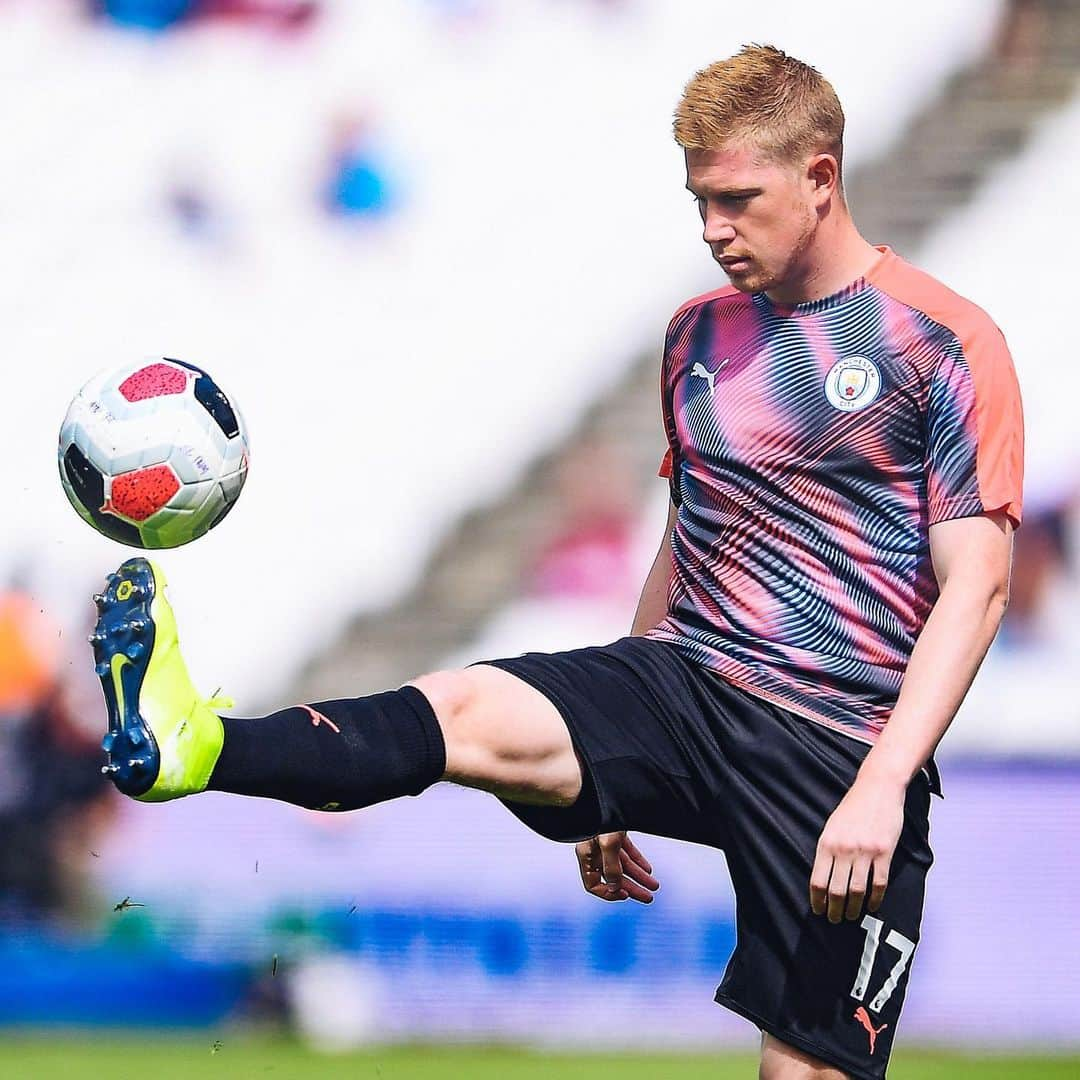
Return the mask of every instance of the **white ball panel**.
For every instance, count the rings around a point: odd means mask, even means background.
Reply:
[[[199,510],[195,512],[194,517],[200,533],[206,531],[221,512],[225,504],[225,499],[221,491],[219,484],[215,484],[212,490]]]
[[[212,479],[198,483],[182,483],[179,490],[168,503],[167,509],[174,510],[196,511],[200,509],[208,497],[212,494],[217,482]]]
[[[246,469],[239,469],[221,478],[220,485],[223,497],[227,503],[234,503],[239,496],[246,478]]]
[[[58,443],[61,455],[72,445],[76,443],[78,436],[80,426],[77,421],[73,418],[69,412],[62,425],[59,434]]]
[[[238,438],[231,441],[223,461],[223,475],[242,470],[246,472],[249,458],[247,446]]]
[[[222,471],[222,460],[217,448],[203,438],[190,438],[180,440],[170,448],[168,461],[183,483],[199,483],[216,479]]]

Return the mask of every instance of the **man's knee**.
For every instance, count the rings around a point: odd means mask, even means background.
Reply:
[[[432,672],[410,681],[428,698],[442,730],[447,752],[447,779],[510,796],[536,797],[557,804],[573,802],[581,788],[580,771],[564,721],[552,704],[534,688],[500,669],[482,665],[463,669]]]
[[[409,683],[422,692],[433,709],[443,735],[446,753],[446,778],[471,786],[484,786],[493,778],[497,778],[499,749],[489,725],[485,726],[481,719],[483,701],[470,670],[441,670],[420,676]]]
[[[422,692],[434,711],[448,745],[460,737],[475,697],[475,690],[466,670],[441,670],[422,675],[410,681],[409,685],[414,686]]]

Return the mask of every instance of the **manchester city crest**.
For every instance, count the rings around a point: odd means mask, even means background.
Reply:
[[[831,369],[826,377],[824,385],[825,396],[831,405],[838,410],[848,412],[858,411],[870,405],[878,396],[881,386],[881,377],[877,366],[867,358],[855,356],[840,360]]]

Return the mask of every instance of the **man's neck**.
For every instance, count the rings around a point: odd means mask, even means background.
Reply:
[[[766,294],[773,302],[789,305],[811,302],[833,295],[867,274],[883,254],[859,234],[851,218],[845,215],[833,229],[824,224],[805,253],[794,277],[778,289],[766,290]]]

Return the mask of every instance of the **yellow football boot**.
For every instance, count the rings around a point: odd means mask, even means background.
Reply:
[[[143,557],[126,560],[115,573],[110,575],[104,592],[94,597],[99,616],[90,640],[107,707],[109,729],[101,744],[109,757],[103,771],[124,794],[146,802],[166,801],[205,790],[223,743],[223,725],[214,708],[233,706],[225,699],[202,699],[194,688],[180,652],[174,614],[164,593],[166,582],[161,569]]]

